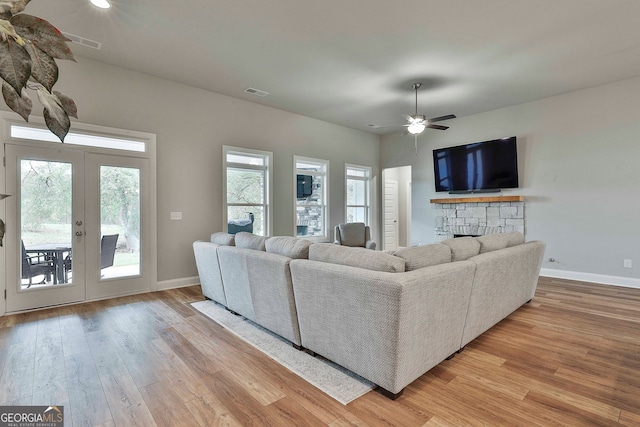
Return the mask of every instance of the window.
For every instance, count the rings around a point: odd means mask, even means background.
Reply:
[[[295,236],[322,240],[328,237],[328,183],[327,179],[329,166],[329,161],[294,156],[294,166],[295,172],[294,188],[296,201],[295,206],[296,229]]]
[[[271,230],[271,167],[273,154],[269,152],[233,147],[223,146],[223,160],[225,173],[223,187],[227,187],[224,193],[224,229],[231,232],[248,231],[257,235],[268,236]]]
[[[346,190],[346,222],[362,222],[370,226],[371,197],[370,190],[371,168],[369,167],[345,164]]]

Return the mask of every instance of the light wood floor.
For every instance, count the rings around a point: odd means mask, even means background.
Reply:
[[[219,425],[266,426],[347,425],[450,426],[473,425],[506,426],[557,425],[640,425],[640,290],[541,278],[535,299],[468,345],[462,353],[442,363],[410,385],[398,400],[392,402],[373,391],[344,407],[191,308],[188,303],[203,299],[198,286],[2,317],[0,321],[0,405],[65,405],[66,426],[212,426]]]

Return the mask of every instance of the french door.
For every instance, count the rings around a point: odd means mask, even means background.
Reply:
[[[150,185],[149,159],[96,153],[81,149],[58,145],[54,148],[5,143],[7,193],[15,195],[6,199],[6,233],[7,287],[6,310],[10,312],[139,292],[151,289],[149,268],[155,268],[152,260],[155,255],[148,218],[150,210],[150,197],[145,196]]]

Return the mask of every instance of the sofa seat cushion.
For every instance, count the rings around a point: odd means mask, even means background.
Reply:
[[[235,235],[224,232],[216,232],[211,235],[211,237],[210,242],[225,246],[234,246],[235,244]]]
[[[510,232],[508,233],[498,233],[477,237],[477,239],[480,244],[480,254],[518,245],[524,243],[524,235],[519,232]]]
[[[285,236],[280,236],[276,237],[272,237],[267,239],[265,243],[266,251],[272,253],[282,255],[294,259],[307,259],[311,242],[306,240]]]
[[[245,232],[240,232],[235,235],[235,246],[241,248],[252,249],[256,250],[265,251],[266,249],[265,243],[268,237],[261,236],[255,235],[251,233]]]
[[[452,255],[452,261],[462,261],[467,259],[480,253],[480,242],[474,237],[467,236],[465,237],[454,238],[442,241],[441,243],[450,247]]]
[[[417,246],[405,248],[396,251],[394,255],[401,258],[405,261],[405,271],[411,271],[430,266],[451,262],[452,254],[451,248],[446,245],[436,243],[422,246]]]
[[[375,271],[394,272],[401,272],[405,271],[405,262],[402,258],[377,251],[368,250],[364,248],[343,246],[330,243],[314,243],[309,248],[309,259],[316,261],[362,268]]]

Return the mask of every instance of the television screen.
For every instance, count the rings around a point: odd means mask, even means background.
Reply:
[[[297,198],[299,199],[308,197],[312,195],[312,189],[313,177],[310,175],[297,175]]]
[[[518,188],[518,176],[516,142],[516,136],[499,139],[434,150],[433,154],[434,164],[435,186],[437,192],[445,191],[454,192],[471,192],[477,190],[498,190],[504,188]]]

